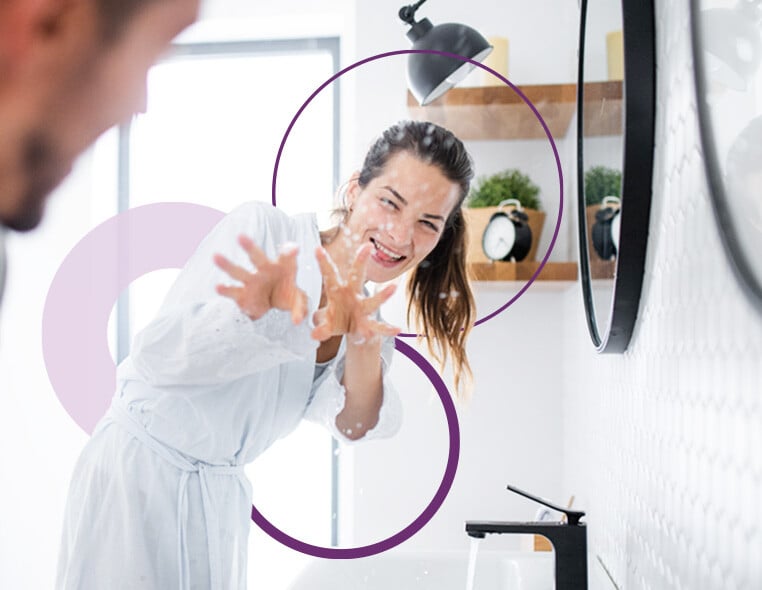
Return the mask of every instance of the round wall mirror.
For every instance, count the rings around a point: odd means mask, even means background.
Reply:
[[[737,277],[752,302],[762,312],[762,184],[762,0],[693,0],[692,5],[692,26],[697,102],[704,157],[713,205],[725,248]]]
[[[578,152],[577,156],[580,274],[588,325],[593,343],[599,352],[623,352],[628,345],[637,315],[644,268],[650,209],[653,154],[655,96],[655,56],[653,3],[649,0],[582,0],[579,43],[578,87]]]

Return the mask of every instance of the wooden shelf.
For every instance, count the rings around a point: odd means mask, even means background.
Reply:
[[[534,113],[516,92],[507,85],[467,88],[455,88],[425,107],[421,107],[409,91],[407,95],[408,111],[412,119],[432,121],[449,129],[464,140],[537,139],[546,137],[544,130]],[[532,85],[520,86],[521,90],[541,115],[554,138],[564,137],[568,132],[571,120],[576,110],[577,84]],[[593,110],[599,115],[602,103],[606,107],[603,125],[594,124],[586,125],[585,135],[609,135],[621,133],[622,81],[588,83],[585,87],[585,103],[590,105],[591,113],[585,117],[588,121],[599,120],[593,117]]]
[[[623,81],[607,81],[605,82],[589,82],[584,85],[584,107],[583,111],[584,127],[583,133],[585,137],[595,136],[622,135],[623,125]]]
[[[540,261],[524,262],[472,262],[468,264],[469,277],[475,281],[526,281],[530,279],[540,265]],[[577,262],[547,262],[536,280],[541,281],[577,281]]]

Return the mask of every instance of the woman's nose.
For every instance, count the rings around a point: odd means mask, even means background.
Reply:
[[[411,240],[413,233],[413,229],[412,224],[398,220],[387,222],[387,232],[397,245],[407,245]]]

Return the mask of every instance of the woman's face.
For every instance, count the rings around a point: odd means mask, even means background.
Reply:
[[[404,150],[390,157],[381,174],[372,180],[362,189],[356,180],[351,181],[348,193],[348,202],[351,212],[345,224],[344,235],[359,247],[369,242],[374,246],[367,268],[367,280],[382,283],[397,277],[418,264],[433,250],[442,235],[446,221],[458,201],[459,186],[449,180],[436,165],[426,163]]]

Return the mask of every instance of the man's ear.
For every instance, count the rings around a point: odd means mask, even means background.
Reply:
[[[51,27],[56,25],[67,6],[71,4],[70,0],[4,0],[0,5],[0,64],[7,71],[12,71],[26,60],[41,36],[47,33]]]

